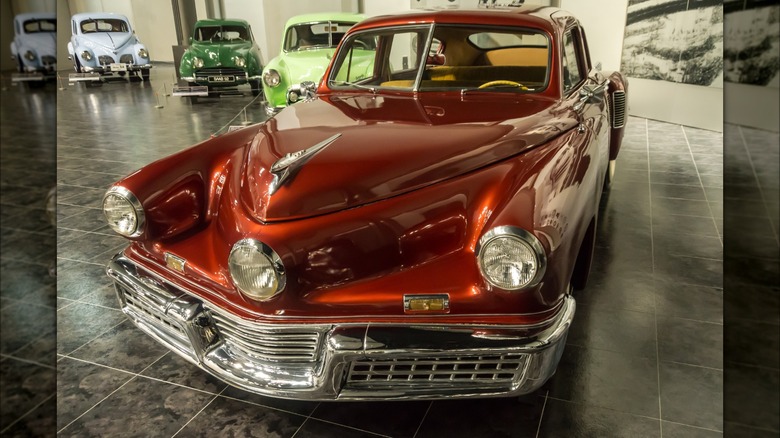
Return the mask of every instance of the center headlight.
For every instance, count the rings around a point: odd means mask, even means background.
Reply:
[[[243,67],[246,65],[246,61],[245,58],[239,56],[235,58],[235,62],[237,67]]]
[[[192,62],[194,67],[197,68],[201,68],[204,66],[204,62],[203,59],[196,57],[194,57]]]
[[[477,250],[478,262],[481,273],[490,284],[499,288],[507,290],[516,290],[535,285],[542,278],[546,265],[546,258],[544,250],[537,238],[527,231],[516,227],[500,226],[490,230],[480,239]]]
[[[143,230],[144,220],[144,214],[142,206],[134,194],[125,188],[120,186],[114,186],[108,190],[103,199],[103,212],[109,226],[116,232],[125,237],[139,237]]]
[[[229,270],[234,283],[243,294],[250,298],[261,301],[268,300],[283,290],[286,282],[284,268],[280,258],[270,247],[254,239],[243,239],[234,245],[229,256]]]
[[[275,87],[279,85],[281,80],[278,72],[274,69],[270,69],[263,74],[263,79],[266,84],[270,87]]]

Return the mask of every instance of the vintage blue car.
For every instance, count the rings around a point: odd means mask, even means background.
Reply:
[[[71,19],[71,39],[67,46],[69,57],[74,63],[74,69],[79,73],[97,73],[108,76],[124,76],[128,74],[136,74],[147,81],[152,67],[148,50],[137,38],[127,18],[121,14],[98,12],[100,13],[82,13],[74,15]]]
[[[46,75],[53,75],[56,71],[56,15],[52,13],[25,13],[14,16],[14,38],[10,46],[11,53],[17,64],[16,66],[19,73],[42,73]]]

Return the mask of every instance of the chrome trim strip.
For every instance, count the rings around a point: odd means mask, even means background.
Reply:
[[[274,177],[269,187],[269,195],[273,195],[278,189],[282,185],[295,175],[301,166],[313,156],[338,139],[342,134],[338,133],[306,149],[293,153],[289,153],[280,158],[272,165],[270,170]]]
[[[197,366],[232,385],[257,393],[275,397],[316,400],[388,400],[510,396],[526,394],[537,389],[553,375],[562,352],[575,310],[575,302],[571,296],[566,296],[561,310],[550,327],[531,336],[521,330],[499,327],[490,330],[496,337],[478,336],[486,330],[478,327],[458,326],[389,326],[364,323],[359,325],[263,324],[232,316],[239,329],[263,328],[273,333],[288,333],[294,337],[303,332],[319,332],[324,336],[315,351],[313,362],[270,361],[255,357],[233,344],[221,331],[217,320],[226,316],[227,312],[208,307],[200,300],[143,275],[133,263],[119,253],[108,265],[107,274],[115,281],[122,309],[141,330]],[[479,381],[460,384],[457,380],[443,384],[410,384],[408,380],[398,385],[383,383],[379,385],[349,385],[346,378],[349,370],[365,361],[382,362],[402,360],[414,362],[440,361],[459,356],[474,358],[504,356],[512,359],[506,363],[516,364],[518,355],[525,357],[521,373],[516,366],[514,377],[497,383]],[[125,296],[123,289],[132,292]]]

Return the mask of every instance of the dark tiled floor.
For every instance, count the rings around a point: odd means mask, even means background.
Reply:
[[[165,350],[130,325],[118,309],[102,266],[124,244],[103,225],[99,209],[100,197],[111,182],[138,167],[204,139],[229,122],[252,98],[232,97],[193,105],[181,99],[159,97],[172,74],[170,67],[157,66],[149,83],[115,83],[98,88],[72,87],[58,93],[58,259],[58,430],[62,436],[85,436],[132,431],[139,436],[368,436],[722,436],[723,362],[721,358],[723,293],[720,266],[723,258],[722,229],[722,134],[636,118],[630,119],[613,190],[602,200],[597,255],[589,287],[577,295],[578,313],[557,375],[537,393],[517,399],[419,402],[323,403],[285,401],[254,395],[223,384]],[[252,104],[246,117],[257,122],[264,118],[260,105]],[[125,415],[129,407],[140,412],[132,419]]]
[[[724,337],[724,392],[726,396],[724,409],[725,429],[728,434],[736,436],[777,436],[780,430],[780,300],[780,240],[778,236],[779,216],[778,211],[780,179],[780,138],[779,134],[726,124],[724,131],[724,181],[728,183],[723,190],[723,201],[725,216],[727,256],[724,260],[724,272],[727,280],[724,286],[724,318],[726,322]]]
[[[56,394],[56,351],[54,345],[56,306],[55,279],[49,275],[49,268],[54,259],[56,234],[46,215],[46,194],[56,183],[55,163],[56,159],[55,120],[56,114],[56,87],[52,84],[40,89],[31,89],[23,85],[13,85],[6,78],[0,78],[2,102],[0,108],[0,225],[0,334],[0,436],[41,436],[54,429]]]

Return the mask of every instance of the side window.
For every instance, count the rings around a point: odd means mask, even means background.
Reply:
[[[416,56],[418,36],[416,33],[399,33],[393,36],[389,57],[389,68],[391,75],[403,71],[417,68],[418,55]]]
[[[563,55],[562,59],[563,77],[564,94],[566,94],[578,84],[583,79],[582,70],[578,55],[578,49],[582,47],[575,38],[571,30],[568,30],[564,36]]]

